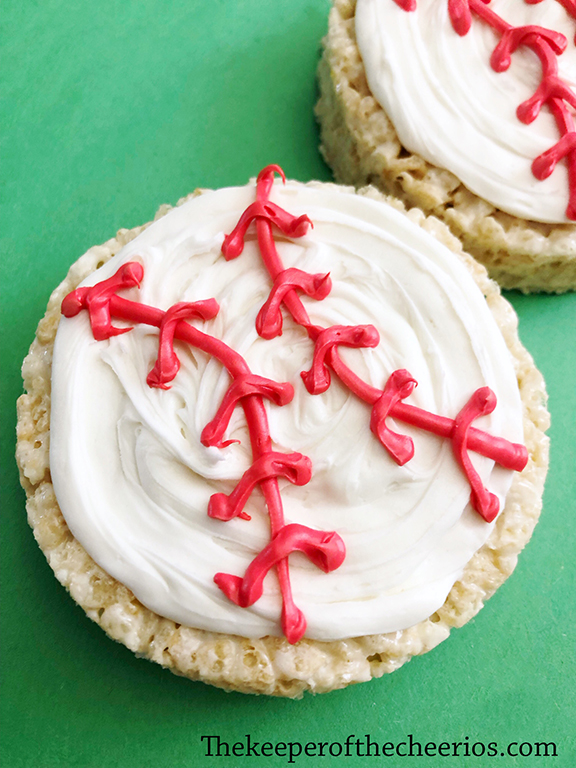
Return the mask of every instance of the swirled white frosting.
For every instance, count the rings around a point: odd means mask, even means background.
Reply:
[[[272,286],[251,233],[242,256],[227,263],[220,253],[222,240],[256,196],[254,185],[206,193],[176,209],[150,227],[83,283],[88,286],[111,276],[125,261],[138,260],[145,269],[141,288],[123,292],[125,296],[165,310],[176,302],[216,297],[222,309],[212,322],[191,321],[242,353],[254,373],[295,385],[295,400],[285,407],[267,406],[275,450],[307,454],[313,463],[313,480],[301,488],[279,479],[286,521],[337,533],[345,540],[347,556],[341,568],[326,575],[298,553],[289,558],[294,599],[308,619],[307,637],[326,640],[396,630],[412,625],[437,610],[473,554],[493,529],[469,508],[470,489],[453,456],[450,442],[398,423],[396,428],[414,437],[415,458],[399,468],[369,430],[370,409],[334,379],[327,393],[312,397],[305,389],[299,373],[310,368],[313,346],[302,329],[285,315],[283,336],[267,342],[256,335],[255,319]],[[227,437],[242,441],[220,450],[201,446],[200,433],[214,415],[229,384],[228,375],[217,362],[177,341],[181,368],[168,392],[148,387],[145,379],[157,356],[158,329],[140,325],[127,334],[104,341],[94,341],[86,311],[73,318],[61,320],[54,350],[51,431],[51,474],[59,503],[72,532],[96,561],[154,611],[185,625],[252,637],[279,633],[280,597],[275,573],[266,576],[263,598],[246,610],[231,603],[212,581],[218,571],[242,576],[251,560],[269,541],[269,522],[261,493],[255,491],[246,507],[253,520],[218,521],[207,517],[208,498],[216,491],[230,492],[252,460],[243,410],[237,407]],[[453,418],[479,386],[489,385],[497,394],[498,408],[477,425],[514,441],[522,441],[521,406],[511,359],[487,305],[466,268],[451,252],[393,208],[335,187],[274,184],[271,199],[296,215],[309,214],[315,227],[295,242],[279,237],[278,250],[285,265],[320,274],[331,271],[333,292],[323,302],[302,298],[315,324],[373,324],[382,336],[377,349],[340,351],[354,371],[380,389],[394,369],[407,368],[420,383],[408,402]],[[487,487],[504,501],[513,474],[474,454],[472,459]]]
[[[562,160],[548,179],[539,182],[532,174],[531,161],[558,142],[560,135],[550,112],[545,106],[532,124],[524,125],[516,115],[517,106],[533,95],[541,80],[541,65],[535,53],[521,46],[513,55],[510,69],[500,74],[490,67],[490,57],[500,38],[489,26],[473,15],[471,28],[463,38],[454,31],[449,17],[447,0],[418,0],[416,12],[405,12],[392,0],[358,0],[356,12],[356,34],[370,89],[392,121],[401,142],[408,150],[453,173],[473,192],[500,209],[516,216],[543,222],[561,223],[567,221],[568,187],[567,168]],[[514,27],[533,24],[564,33],[568,47],[558,58],[560,77],[573,88],[576,83],[576,49],[574,43],[575,24],[557,0],[548,0],[532,6],[522,0],[492,0],[489,7]]]

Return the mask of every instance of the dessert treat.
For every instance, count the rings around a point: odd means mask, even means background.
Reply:
[[[334,0],[319,75],[321,97],[316,108],[321,127],[321,149],[338,182],[360,186],[370,184],[443,220],[473,256],[483,263],[502,287],[531,291],[561,292],[576,288],[576,131],[573,112],[576,105],[576,5],[561,0]]]
[[[511,571],[538,518],[547,463],[547,412],[543,380],[517,338],[515,314],[492,281],[441,223],[382,198],[374,189],[354,190],[327,184],[274,181],[275,165],[246,186],[192,195],[174,209],[163,208],[154,224],[126,232],[81,257],[53,294],[23,369],[27,394],[20,397],[17,454],[32,528],[56,575],[91,618],[128,647],[178,673],[228,689],[288,696],[331,690],[392,671],[416,654],[427,652],[472,617]]]

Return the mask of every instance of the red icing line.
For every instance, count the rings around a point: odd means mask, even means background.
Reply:
[[[397,403],[409,396],[417,385],[416,381],[407,370],[396,370],[389,378],[380,397],[373,406],[370,424],[370,428],[397,463],[402,466],[414,456],[414,445],[411,438],[395,433],[386,425],[385,420]]]
[[[131,328],[116,328],[111,325],[110,301],[118,290],[132,287],[139,286],[143,276],[143,269],[140,264],[133,262],[122,266],[114,276],[92,287],[79,288],[67,295],[64,299],[61,306],[62,314],[67,317],[75,316],[83,309],[87,309],[93,335],[96,340],[104,340],[116,335],[128,332]]]
[[[481,416],[492,413],[496,406],[496,396],[490,388],[484,387],[475,392],[456,418],[452,438],[453,449],[456,457],[467,477],[471,486],[471,502],[474,509],[488,522],[493,522],[499,510],[499,503],[497,497],[484,488],[478,474],[474,468],[467,452],[467,444],[468,432],[473,420]]]
[[[264,576],[272,567],[295,551],[303,552],[313,564],[327,573],[336,569],[341,565],[345,557],[344,543],[339,535],[333,532],[327,533],[309,528],[300,524],[289,524],[282,527],[267,546],[261,551],[247,568],[244,578],[222,573],[215,574],[215,581],[218,585],[231,600],[242,607],[247,607],[255,603],[262,596]]]
[[[393,373],[382,391],[365,382],[342,361],[334,343],[321,359],[322,365],[317,376],[320,387],[329,367],[336,374],[342,383],[361,399],[373,406],[377,405],[384,395],[389,396],[403,379],[413,380],[408,371],[397,371]],[[384,401],[373,411],[371,426],[383,422],[387,415],[445,438],[452,439],[456,425],[455,420],[427,412],[417,407],[400,402],[408,393],[399,398],[393,397],[388,412],[384,412]],[[467,447],[497,462],[505,468],[520,471],[525,467],[528,460],[528,454],[524,445],[512,443],[502,438],[492,436],[471,426],[467,433]],[[263,262],[274,282],[284,270],[272,233],[272,222],[265,216],[256,221],[258,243]],[[301,325],[315,343],[315,355],[318,349],[318,341],[323,333],[342,327],[336,326],[331,329],[323,329],[312,324],[300,298],[294,290],[287,290],[283,297],[282,302],[297,324]],[[274,172],[279,172],[284,181],[284,176],[277,166],[269,166],[261,171],[257,180],[257,198],[263,202],[271,192]],[[365,346],[373,346],[378,343],[376,337],[379,332],[372,326],[359,326],[370,330],[371,342]],[[236,235],[236,228],[229,237]],[[381,429],[386,430],[385,424],[381,424]]]
[[[282,334],[282,314],[280,310],[280,306],[287,292],[294,288],[298,288],[311,297],[317,300],[321,300],[327,296],[332,288],[329,274],[319,274],[311,275],[296,268],[290,268],[278,273],[268,299],[260,310],[256,320],[256,330],[262,338],[271,339]]]
[[[282,233],[290,237],[300,237],[304,235],[312,224],[309,218],[305,215],[295,218],[273,203],[258,200],[249,206],[243,214],[233,233],[225,238],[222,248],[222,252],[227,261],[236,258],[242,253],[244,245],[244,237],[249,226],[255,219],[264,219],[269,221],[279,228]]]
[[[533,122],[539,114],[543,106],[547,106],[554,117],[561,139],[534,160],[531,167],[535,178],[542,181],[551,174],[558,162],[565,159],[567,164],[569,193],[566,217],[576,221],[576,130],[570,106],[576,110],[576,95],[569,85],[559,78],[557,57],[565,50],[567,42],[564,34],[533,25],[513,27],[487,6],[490,0],[447,0],[448,11],[453,28],[458,35],[464,36],[469,32],[473,13],[502,37],[493,52],[490,63],[495,72],[503,72],[510,66],[511,56],[521,45],[532,50],[540,60],[542,68],[542,79],[533,96],[520,105],[517,110],[518,119],[526,124]],[[576,19],[576,0],[557,0],[572,17]],[[416,11],[416,0],[393,0],[405,11]],[[528,4],[537,4],[542,0],[524,0]]]
[[[228,426],[233,411],[239,400],[250,395],[259,395],[266,397],[277,405],[282,406],[288,403],[293,399],[294,389],[290,383],[281,384],[254,374],[246,374],[235,379],[226,393],[214,419],[203,429],[201,436],[201,443],[206,446],[215,446],[221,448],[238,441],[229,440],[222,442],[222,438]]]
[[[345,556],[345,545],[338,533],[317,531],[298,524],[285,524],[277,477],[283,477],[297,486],[309,483],[313,472],[309,458],[298,453],[286,454],[273,451],[263,397],[281,407],[292,400],[294,392],[290,383],[280,383],[252,374],[243,358],[226,344],[189,324],[186,319],[210,320],[220,311],[215,300],[176,304],[165,312],[116,295],[117,291],[138,286],[143,278],[143,267],[135,261],[122,265],[114,276],[94,286],[78,288],[63,299],[61,312],[70,318],[87,309],[94,337],[100,341],[132,329],[112,327],[111,317],[160,328],[158,358],[147,380],[150,386],[165,388],[175,378],[180,364],[174,349],[174,338],[187,343],[220,361],[233,379],[213,420],[202,430],[201,443],[222,448],[233,441],[222,441],[235,406],[242,405],[249,431],[253,462],[230,494],[216,493],[209,499],[208,516],[225,521],[236,517],[250,519],[243,509],[255,486],[260,485],[269,512],[271,541],[250,564],[243,578],[231,574],[217,573],[214,580],[230,599],[241,606],[252,605],[262,595],[264,576],[276,566],[282,598],[281,628],[290,643],[298,642],[306,630],[306,619],[294,602],[289,578],[288,555],[301,550],[315,565],[328,573],[341,565]],[[301,376],[310,392],[316,394],[330,387],[330,369],[357,396],[372,406],[370,428],[399,465],[408,462],[415,451],[412,439],[389,430],[384,420],[389,416],[452,440],[455,456],[470,482],[472,506],[489,522],[498,513],[498,500],[483,487],[466,451],[474,450],[510,469],[522,470],[529,459],[526,448],[471,427],[472,420],[495,409],[496,397],[487,387],[478,390],[454,420],[433,414],[402,402],[412,391],[417,381],[405,370],[394,371],[381,391],[360,379],[338,356],[338,346],[373,347],[379,343],[379,332],[372,326],[334,326],[325,329],[312,324],[296,288],[321,301],[330,291],[329,275],[311,275],[296,269],[284,269],[273,238],[272,226],[293,237],[303,237],[311,223],[307,216],[294,217],[268,200],[276,171],[285,179],[279,166],[267,166],[257,177],[257,202],[249,207],[232,233],[224,240],[223,251],[227,259],[238,257],[242,251],[248,226],[255,220],[261,257],[274,283],[269,297],[259,315],[258,332],[266,339],[282,333],[282,303],[314,343],[312,369]]]
[[[299,453],[286,454],[268,451],[255,460],[249,469],[245,472],[233,491],[229,496],[223,493],[216,493],[211,496],[208,507],[208,516],[225,521],[237,516],[250,519],[248,515],[242,511],[255,486],[263,480],[269,478],[284,477],[294,485],[302,486],[308,483],[312,476],[312,466],[309,458]]]
[[[208,320],[214,318],[219,310],[219,304],[213,299],[191,303],[182,302],[173,306],[166,311],[162,319],[159,330],[159,350],[157,360],[152,370],[148,375],[146,381],[150,387],[168,389],[168,383],[174,379],[180,367],[180,362],[175,353],[173,345],[176,326],[179,320],[190,319],[199,319]]]
[[[503,438],[497,437],[472,427],[468,434],[467,447],[471,450],[491,459],[506,469],[517,471],[522,471],[528,462],[528,454],[524,445],[510,442]],[[440,437],[451,439],[454,433],[455,421],[423,410],[417,407],[399,402],[391,408],[390,415],[396,419],[403,422],[430,432]]]
[[[399,7],[406,11],[415,11],[417,7],[417,0],[394,0]]]
[[[300,453],[284,454],[273,452],[266,411],[261,397],[266,397],[279,405],[284,405],[293,398],[293,387],[289,384],[281,384],[252,374],[243,358],[226,344],[190,325],[184,318],[193,315],[202,319],[210,319],[217,314],[218,306],[214,299],[192,304],[179,303],[166,312],[116,295],[116,291],[138,286],[143,278],[143,266],[135,261],[121,266],[114,276],[92,287],[82,287],[68,294],[62,302],[62,313],[70,318],[87,308],[94,337],[103,340],[132,329],[118,329],[111,326],[112,316],[134,323],[145,323],[163,330],[158,358],[150,384],[157,387],[172,380],[179,365],[173,347],[174,338],[186,342],[220,361],[232,378],[232,383],[215,418],[203,431],[203,443],[220,440],[235,404],[239,403],[244,411],[249,430],[253,459],[253,464],[230,495],[214,494],[209,503],[209,515],[228,520],[235,516],[250,519],[242,509],[255,485],[259,483],[269,511],[272,537],[285,528],[281,498],[276,477],[282,476],[298,486],[309,482],[312,472],[310,460]],[[276,563],[283,601],[281,621],[284,634],[291,643],[299,642],[306,629],[305,617],[295,604],[292,596],[287,556]],[[316,532],[311,535],[310,551],[317,534],[333,542],[330,546],[337,548],[344,558],[345,546],[338,533]]]
[[[329,388],[331,380],[330,372],[326,364],[330,359],[335,347],[341,345],[356,348],[376,347],[379,342],[379,334],[375,327],[371,325],[364,326],[333,326],[329,328],[320,330],[316,336],[312,367],[310,371],[302,372],[301,376],[309,393],[315,395],[325,392]]]

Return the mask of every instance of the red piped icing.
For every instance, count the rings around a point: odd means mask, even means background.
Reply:
[[[242,511],[255,486],[265,479],[284,477],[295,485],[300,486],[306,485],[312,477],[312,466],[309,458],[299,453],[285,454],[269,451],[254,461],[252,465],[244,474],[230,495],[219,493],[213,494],[210,499],[208,507],[208,515],[213,518],[224,520],[229,520],[237,516],[247,519],[251,517]]]
[[[62,314],[67,317],[72,317],[76,315],[83,309],[87,309],[93,335],[96,340],[106,340],[112,336],[122,334],[130,331],[131,327],[122,328],[112,327],[110,305],[113,296],[121,289],[139,286],[143,277],[143,266],[135,262],[131,262],[120,268],[114,276],[92,287],[85,287],[79,288],[67,295],[64,299],[61,306]]]
[[[559,141],[535,159],[531,166],[534,177],[541,181],[551,175],[558,162],[565,159],[568,170],[568,203],[565,214],[569,220],[576,220],[576,128],[572,114],[576,107],[576,95],[569,84],[559,78],[557,57],[566,49],[566,37],[561,33],[534,25],[513,27],[488,7],[490,0],[447,0],[449,15],[453,29],[459,36],[464,36],[469,32],[474,15],[487,24],[499,35],[500,39],[491,56],[490,65],[497,72],[503,72],[510,66],[512,54],[521,46],[528,48],[538,56],[542,69],[541,80],[534,94],[517,108],[517,118],[526,125],[533,122],[540,113],[542,107],[547,106],[554,118],[560,135]],[[392,0],[405,11],[412,12],[416,10],[418,0]],[[557,0],[565,9],[569,15],[576,19],[576,0]],[[542,0],[524,0],[528,4],[537,5]]]
[[[403,10],[411,12],[416,10],[417,4],[416,0],[394,0],[398,6],[402,8]]]
[[[474,509],[488,522],[493,522],[499,510],[499,503],[496,496],[483,487],[479,476],[473,466],[467,451],[468,432],[473,421],[478,417],[492,413],[496,406],[496,396],[489,387],[484,387],[475,391],[468,402],[456,417],[452,437],[453,449],[458,462],[464,471],[469,481],[472,490],[471,495],[471,503]]]
[[[134,261],[121,266],[114,276],[92,287],[81,287],[70,293],[62,302],[62,313],[70,318],[87,309],[94,337],[100,341],[132,329],[112,327],[112,317],[132,323],[143,323],[159,328],[159,354],[147,381],[150,386],[166,389],[181,367],[173,345],[176,338],[217,359],[230,375],[231,383],[212,421],[202,430],[202,444],[222,448],[233,441],[223,439],[233,411],[239,404],[244,411],[252,448],[252,464],[230,494],[216,493],[210,497],[207,514],[220,521],[251,518],[243,509],[257,484],[265,499],[270,521],[270,541],[249,565],[243,577],[218,572],[213,579],[230,600],[243,607],[254,604],[262,595],[266,573],[276,567],[282,600],[281,625],[288,642],[297,643],[306,631],[306,619],[293,600],[289,569],[289,554],[301,551],[312,564],[328,573],[340,567],[347,551],[340,535],[285,522],[278,477],[300,487],[312,480],[311,459],[299,453],[282,453],[273,450],[263,397],[281,408],[292,400],[295,391],[290,383],[279,383],[252,373],[243,357],[225,343],[189,324],[188,319],[207,321],[215,317],[220,309],[214,298],[192,303],[181,302],[164,311],[116,295],[121,290],[138,287],[145,276],[142,265]],[[257,203],[249,206],[232,233],[224,241],[222,250],[227,259],[241,255],[248,226],[255,220],[260,254],[274,285],[258,317],[258,331],[263,338],[275,337],[282,329],[282,305],[313,342],[312,368],[301,375],[309,392],[319,394],[330,386],[331,372],[358,397],[373,407],[369,427],[397,464],[406,464],[415,453],[412,439],[392,431],[385,423],[388,416],[451,440],[456,458],[470,484],[472,507],[489,523],[498,513],[498,499],[484,488],[467,452],[473,450],[512,470],[521,471],[529,460],[525,447],[491,435],[470,426],[477,417],[493,412],[497,398],[487,386],[477,390],[454,420],[428,412],[403,402],[412,393],[417,381],[405,370],[394,371],[381,391],[360,379],[338,355],[338,345],[360,348],[375,347],[379,342],[378,330],[372,325],[322,327],[312,324],[297,289],[320,301],[328,295],[331,286],[328,275],[311,275],[296,269],[284,269],[273,236],[273,226],[292,237],[304,237],[311,222],[307,216],[295,217],[268,201],[276,171],[285,179],[279,166],[269,166],[260,172],[257,182]]]
[[[284,235],[294,238],[303,236],[312,224],[309,218],[305,215],[298,217],[292,216],[275,204],[258,200],[246,209],[233,232],[225,238],[222,248],[222,252],[227,261],[236,258],[242,253],[244,245],[244,237],[249,226],[256,219],[266,220],[275,225]]]
[[[365,348],[376,347],[379,342],[379,334],[375,327],[371,325],[365,326],[333,326],[329,328],[319,330],[315,342],[312,368],[308,371],[302,372],[301,376],[309,393],[313,395],[321,394],[329,388],[331,380],[330,371],[327,364],[330,360],[335,349],[340,345],[355,348]]]
[[[215,417],[203,430],[201,436],[202,445],[208,446],[225,447],[235,441],[228,440],[223,442],[222,438],[227,428],[234,409],[241,399],[251,395],[259,395],[267,398],[279,406],[287,405],[294,397],[294,387],[289,383],[278,383],[266,378],[252,374],[240,375],[233,381],[225,395]]]
[[[121,266],[114,276],[92,287],[82,287],[68,294],[62,302],[62,312],[67,317],[73,317],[84,309],[88,310],[94,337],[100,341],[130,330],[111,327],[111,317],[134,323],[143,323],[160,328],[158,359],[148,378],[149,385],[164,388],[175,376],[180,366],[173,345],[175,339],[185,342],[220,361],[232,378],[232,382],[215,417],[202,431],[203,444],[224,446],[230,442],[222,439],[234,407],[240,404],[245,414],[251,441],[253,463],[230,495],[214,494],[209,501],[208,515],[221,520],[229,520],[236,516],[247,521],[251,517],[242,510],[255,485],[259,484],[267,504],[273,538],[286,528],[277,477],[281,477],[298,486],[307,484],[313,475],[310,459],[300,453],[284,454],[273,451],[263,396],[281,407],[291,401],[294,393],[292,384],[275,382],[252,373],[243,358],[226,344],[190,325],[185,318],[211,319],[218,313],[218,303],[213,299],[192,303],[179,303],[164,311],[116,295],[117,291],[138,286],[143,278],[143,266],[136,261]],[[317,532],[299,525],[299,543],[279,559],[274,558],[283,600],[281,621],[284,634],[291,643],[299,642],[306,629],[305,617],[293,600],[290,582],[287,555],[297,549],[305,554],[312,553],[311,562],[331,565],[328,570],[338,567],[344,559],[345,544],[337,532]],[[336,557],[320,558],[319,537],[331,551],[341,553]],[[306,535],[310,536],[308,544],[302,539]],[[273,552],[284,551],[277,545]]]
[[[342,539],[336,534],[314,530],[300,524],[289,524],[284,526],[272,540],[257,556],[247,568],[244,578],[222,573],[217,573],[214,580],[231,600],[242,607],[247,607],[255,603],[262,596],[264,576],[272,567],[295,551],[303,552],[317,567],[327,573],[338,568],[345,559],[345,550]]]
[[[370,424],[370,428],[398,465],[402,466],[414,456],[414,445],[411,438],[395,433],[387,426],[385,421],[395,405],[409,396],[418,384],[408,371],[402,369],[394,372],[387,381],[380,397],[373,406]]]
[[[492,459],[506,468],[521,471],[529,459],[524,446],[491,436],[468,425],[461,438],[460,421],[439,416],[402,402],[414,389],[416,382],[409,372],[402,370],[393,372],[383,390],[378,390],[360,379],[340,358],[337,351],[338,345],[357,347],[375,347],[379,342],[379,334],[375,326],[336,326],[322,328],[312,323],[294,287],[282,292],[281,302],[292,316],[293,320],[304,328],[314,343],[313,363],[311,370],[300,373],[310,394],[320,394],[330,387],[330,371],[334,372],[343,384],[361,399],[373,406],[370,427],[397,463],[404,464],[412,458],[414,447],[411,439],[393,432],[385,424],[386,417],[390,416],[445,438],[456,440],[458,460],[470,482],[474,499],[481,497],[478,487],[479,480],[466,453],[467,448]],[[285,271],[276,247],[272,231],[274,223],[272,217],[262,216],[256,220],[258,244],[263,261],[275,285],[277,280]],[[278,172],[278,166],[270,166],[261,171],[257,180],[257,199],[263,203],[271,191],[274,172]],[[229,242],[234,242],[240,254],[246,232],[244,214],[235,229],[225,240],[224,250]],[[492,515],[485,505],[473,502],[474,509],[486,519]],[[264,307],[271,302],[270,296]],[[283,221],[290,214],[284,214]]]
[[[157,360],[152,370],[147,377],[148,386],[165,389],[169,388],[168,384],[174,379],[180,367],[180,363],[173,347],[174,336],[177,324],[180,320],[191,319],[199,319],[206,320],[213,319],[218,313],[220,305],[214,299],[190,303],[183,302],[176,304],[167,310],[162,319],[159,330],[159,350]]]
[[[280,306],[287,292],[295,288],[299,288],[307,295],[317,300],[322,300],[328,295],[331,289],[331,282],[329,274],[318,274],[312,275],[295,268],[290,268],[278,273],[268,299],[260,310],[256,320],[256,330],[262,338],[271,339],[282,334],[282,315]]]

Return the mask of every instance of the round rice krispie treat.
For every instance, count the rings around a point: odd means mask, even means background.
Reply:
[[[574,113],[576,106],[576,13],[573,3],[549,0],[545,3],[521,0],[334,0],[319,73],[321,96],[316,109],[321,128],[321,149],[338,182],[360,186],[370,184],[444,221],[467,249],[503,287],[531,291],[562,292],[576,288],[576,133]]]
[[[274,181],[274,165],[247,186],[191,195],[172,210],[164,206],[153,224],[120,233],[78,260],[53,295],[22,369],[27,393],[20,398],[17,454],[33,532],[56,575],[90,617],[113,638],[179,674],[228,689],[293,697],[335,689],[395,670],[413,656],[430,650],[473,616],[512,570],[538,519],[548,458],[546,395],[543,380],[517,336],[517,317],[496,286],[440,221],[403,208],[370,187],[359,192],[329,184]]]

